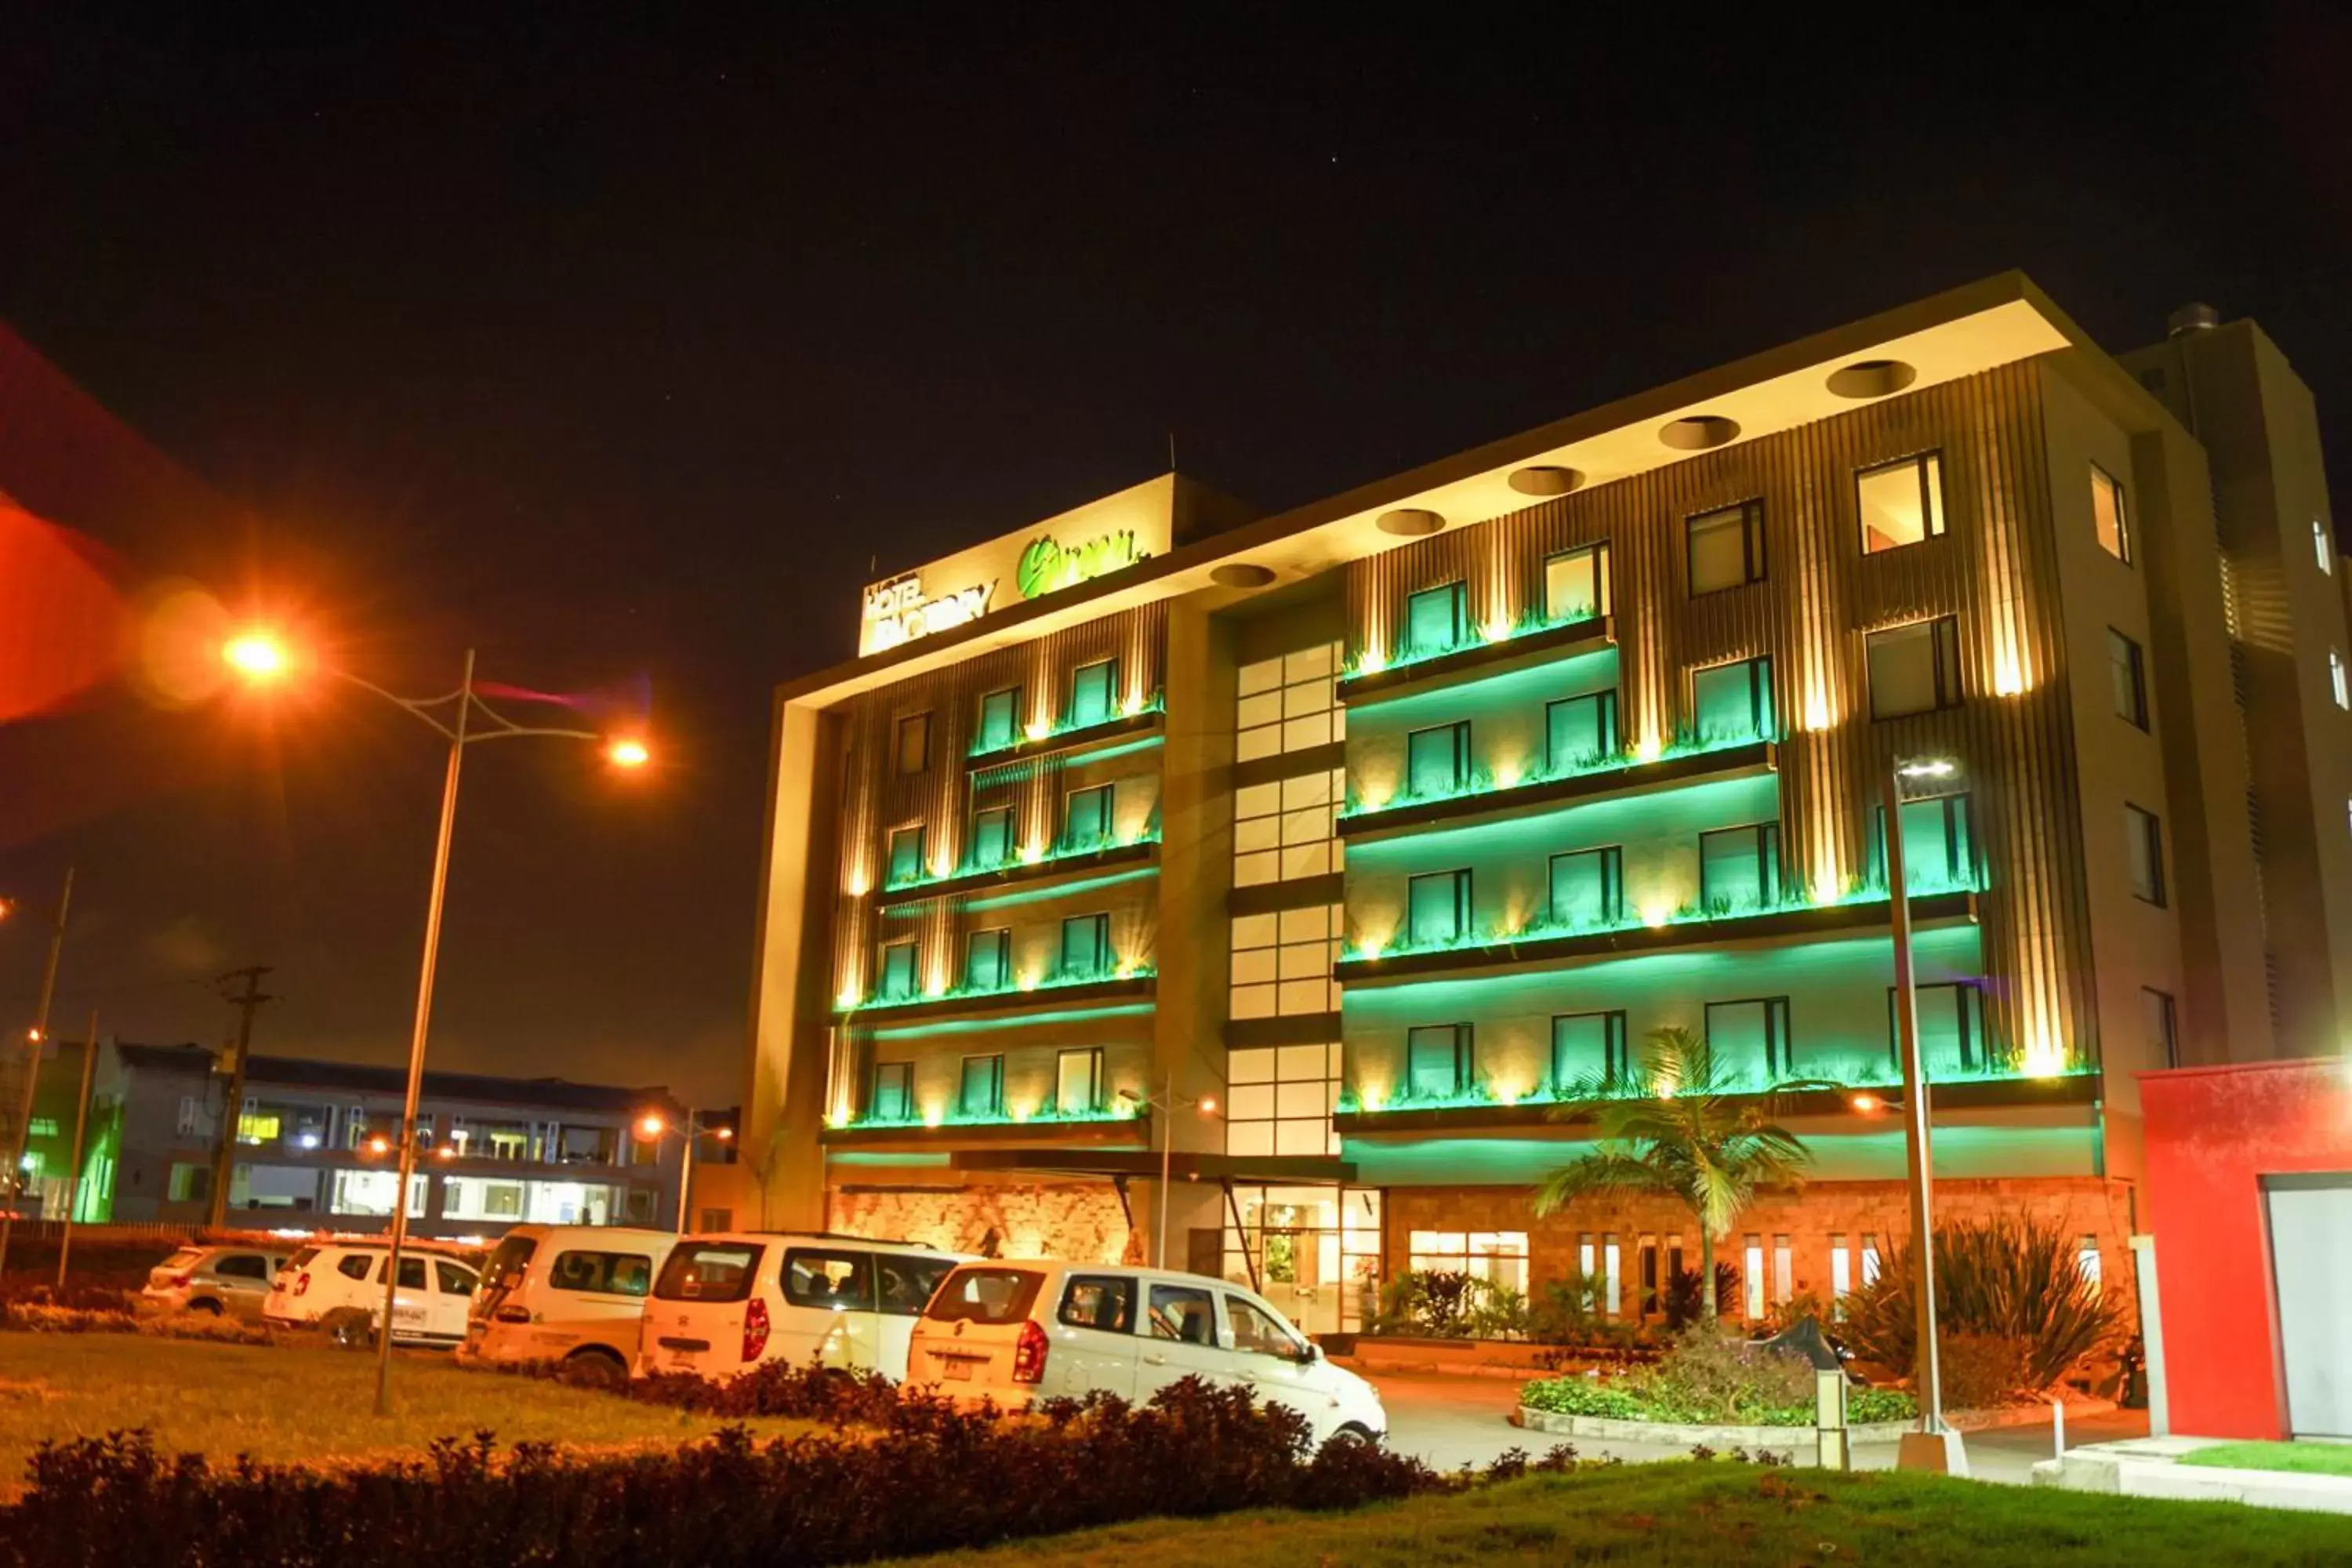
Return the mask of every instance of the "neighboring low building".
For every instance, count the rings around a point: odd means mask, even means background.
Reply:
[[[652,1110],[675,1122],[683,1111],[663,1088],[625,1088],[428,1070],[417,1109],[420,1159],[408,1198],[412,1228],[426,1236],[494,1235],[513,1223],[667,1224],[677,1214],[679,1158],[675,1136],[649,1142],[634,1135],[635,1120]],[[389,1227],[406,1074],[399,1068],[257,1055],[248,1065],[226,1213],[229,1223],[369,1231]],[[125,1223],[205,1221],[226,1081],[215,1052],[194,1045],[161,1047],[124,1043],[101,1047],[78,1217]],[[44,1061],[34,1129],[39,1167],[33,1185],[49,1218],[60,1215],[80,1054],[70,1045]],[[62,1142],[52,1151],[47,1131],[55,1121]]]

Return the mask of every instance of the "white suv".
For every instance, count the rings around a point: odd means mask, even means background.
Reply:
[[[670,1252],[646,1306],[636,1371],[641,1376],[678,1372],[723,1380],[771,1361],[882,1373],[898,1381],[907,1377],[908,1331],[938,1282],[964,1257],[910,1243],[812,1234],[737,1232],[686,1237]]]
[[[300,1247],[276,1276],[261,1311],[266,1321],[287,1327],[321,1326],[341,1344],[367,1343],[382,1320],[388,1244],[377,1242],[326,1242]],[[445,1254],[404,1244],[391,1330],[394,1342],[453,1346],[465,1339],[468,1308],[478,1279],[475,1269]]]
[[[908,1352],[908,1382],[934,1384],[961,1405],[990,1400],[1002,1409],[1024,1409],[1036,1398],[1108,1393],[1139,1405],[1186,1375],[1247,1384],[1264,1403],[1285,1405],[1306,1417],[1316,1447],[1337,1434],[1383,1435],[1388,1423],[1376,1389],[1357,1374],[1333,1364],[1263,1298],[1226,1281],[1191,1273],[1055,1261],[986,1262],[962,1264],[943,1281],[916,1325]]]

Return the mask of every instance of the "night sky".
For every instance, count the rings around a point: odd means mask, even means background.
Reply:
[[[226,600],[286,613],[348,668],[405,692],[446,689],[470,644],[491,679],[567,693],[651,689],[660,771],[622,784],[581,746],[519,742],[469,752],[432,1059],[440,1068],[667,1084],[705,1103],[738,1094],[772,685],[850,656],[860,584],[1161,471],[1172,431],[1182,469],[1269,510],[1286,507],[1995,271],[2021,267],[2111,349],[2139,346],[2191,298],[2261,320],[2319,395],[2340,496],[2352,467],[2352,26],[2325,9],[2218,8],[2194,29],[2137,16],[2067,34],[2035,15],[1952,14],[1982,45],[1800,25],[1738,38],[1670,7],[1654,35],[1534,31],[1447,11],[1448,34],[1382,34],[1365,10],[1216,26],[1172,10],[1084,22],[1021,7],[891,8],[889,19],[803,23],[698,5],[630,23],[609,7],[116,7],[44,5],[0,19],[0,317],[125,422],[247,510],[250,527],[202,520],[111,540],[130,574],[197,573]],[[149,1040],[219,1039],[229,1020],[206,978],[245,963],[277,966],[258,1040],[269,1052],[396,1061],[404,1047],[442,754],[421,726],[349,695],[311,689],[168,713],[110,689],[61,715],[0,727],[0,890],[45,906],[68,861],[81,868],[58,1022]],[[39,909],[0,929],[0,1005],[30,1016]]]

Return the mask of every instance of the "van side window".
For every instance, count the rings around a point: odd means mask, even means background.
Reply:
[[[1150,1337],[1212,1347],[1217,1343],[1213,1300],[1209,1290],[1155,1283],[1150,1288]]]
[[[437,1288],[440,1293],[447,1295],[471,1295],[475,1288],[475,1277],[463,1268],[446,1262],[436,1261],[435,1267]]]
[[[1135,1280],[1123,1277],[1074,1276],[1067,1282],[1058,1313],[1059,1321],[1066,1325],[1122,1334],[1133,1331]]]
[[[337,1262],[337,1271],[345,1277],[355,1280],[365,1281],[374,1268],[380,1255],[371,1254],[352,1254]]]
[[[1241,1352],[1275,1356],[1287,1360],[1298,1360],[1298,1343],[1292,1334],[1265,1312],[1245,1299],[1230,1294],[1225,1297],[1227,1315],[1234,1339],[1234,1348]]]
[[[421,1258],[404,1257],[399,1262],[397,1289],[424,1290],[426,1287],[425,1262]]]
[[[920,1315],[942,1279],[956,1266],[953,1258],[932,1256],[879,1255],[875,1258],[881,1311],[891,1314],[912,1317]]]
[[[828,1310],[873,1310],[875,1303],[871,1254],[795,1248],[786,1253],[782,1281],[785,1300],[793,1305]]]
[[[549,1272],[548,1288],[551,1289],[644,1297],[651,1276],[651,1258],[645,1255],[612,1252],[569,1250],[558,1254]]]
[[[212,1271],[221,1277],[259,1279],[268,1278],[268,1271],[264,1258],[256,1255],[228,1255],[216,1259]]]

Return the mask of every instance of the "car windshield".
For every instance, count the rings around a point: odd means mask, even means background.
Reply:
[[[730,1303],[747,1298],[765,1247],[752,1243],[690,1241],[677,1247],[666,1264],[653,1292],[658,1300]]]
[[[1004,1325],[1025,1318],[1040,1289],[1044,1275],[1026,1269],[990,1265],[971,1265],[956,1268],[932,1296],[923,1316],[938,1321],[965,1321]]]

